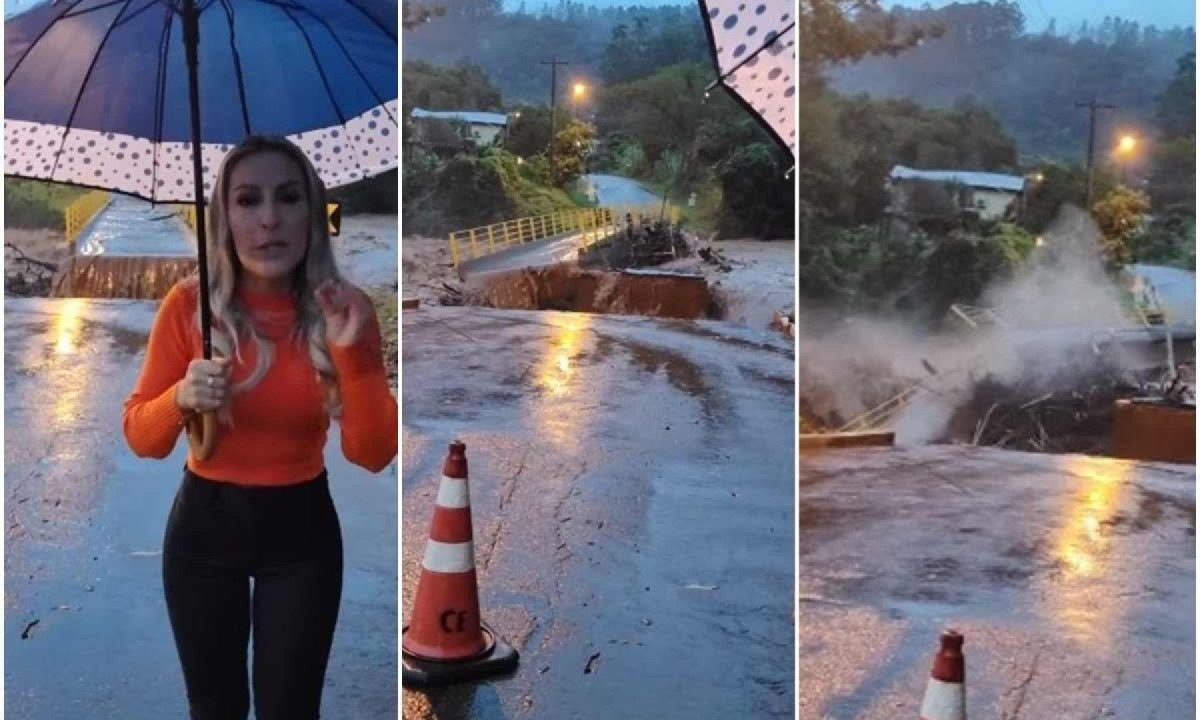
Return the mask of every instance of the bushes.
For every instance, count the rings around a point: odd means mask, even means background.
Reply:
[[[795,203],[792,180],[784,175],[788,168],[780,162],[779,154],[764,143],[753,143],[735,151],[717,167],[722,191],[721,215],[717,231],[724,237],[748,236],[766,239],[771,238],[792,237],[794,231]]]
[[[395,169],[380,175],[330,190],[327,195],[332,199],[341,201],[343,214],[368,213],[373,214],[395,214],[397,210],[397,199],[399,174]]]
[[[462,228],[484,225],[513,216],[516,208],[510,200],[500,173],[495,164],[487,159],[468,155],[460,155],[448,161],[438,174],[434,189],[442,217],[446,222]]]
[[[493,147],[477,153],[462,154],[442,163],[432,154],[415,147],[405,152],[403,224],[406,234],[438,235],[454,230],[480,226],[519,217],[547,214],[577,206],[566,192],[540,182],[549,171],[544,159],[534,158],[521,163],[511,154]]]
[[[72,202],[85,193],[88,189],[31,180],[6,179],[4,183],[5,227],[38,229],[45,228],[60,230],[64,229],[64,210]]]

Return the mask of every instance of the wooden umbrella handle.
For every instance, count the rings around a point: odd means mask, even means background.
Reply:
[[[215,448],[218,426],[217,416],[215,412],[206,412],[189,420],[186,427],[188,440],[192,455],[199,461],[204,461],[210,458]]]
[[[215,449],[219,423],[215,410],[194,416],[188,421],[186,426],[189,445],[193,456],[200,461],[204,461],[210,458]],[[222,357],[219,353],[212,352],[213,359],[218,359]]]

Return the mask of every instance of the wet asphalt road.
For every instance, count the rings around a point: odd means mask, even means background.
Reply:
[[[621,206],[640,206],[662,202],[662,198],[649,191],[636,181],[625,177],[601,174],[589,174],[584,176],[585,180],[592,183],[596,191],[597,201],[600,205]]]
[[[144,200],[113,194],[110,204],[95,217],[77,241],[76,246],[80,255],[102,254],[113,256],[141,257],[145,256],[180,257],[194,257],[196,252],[194,239],[186,226],[169,205],[154,205]]]
[[[1142,720],[1195,717],[1195,466],[1137,463],[1103,458],[1034,455],[1000,450],[945,446],[903,449],[841,451],[801,456],[799,492],[800,718],[808,720],[866,720],[917,717],[941,627],[954,627],[965,634],[967,716],[1005,720],[1055,718]]]
[[[84,717],[153,720],[186,715],[182,684],[161,592],[161,537],[185,456],[183,441],[167,461],[137,459],[125,446],[120,429],[121,405],[136,378],[155,305],[145,301],[38,300],[6,298],[5,319],[5,717],[14,720],[65,720]],[[326,454],[345,539],[346,581],[324,698],[324,715],[333,718],[395,719],[397,707],[396,502],[395,466],[373,476],[342,461],[334,431]]]
[[[404,619],[408,619],[447,443],[458,437],[466,442],[483,617],[523,654],[514,677],[423,693],[404,691],[405,719],[791,718],[793,713],[793,350],[776,334],[716,323],[663,322],[644,318],[453,308],[424,308],[402,314]]]

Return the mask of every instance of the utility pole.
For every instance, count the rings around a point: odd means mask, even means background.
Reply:
[[[1087,171],[1087,190],[1085,211],[1090,213],[1092,204],[1093,190],[1093,170],[1095,139],[1096,117],[1097,110],[1104,109],[1114,109],[1115,105],[1102,103],[1098,103],[1094,95],[1088,103],[1075,103],[1076,108],[1089,108],[1089,128],[1086,165]]]
[[[556,132],[556,105],[557,85],[556,81],[557,69],[559,65],[565,66],[570,64],[568,62],[558,60],[556,56],[552,56],[551,61],[541,61],[540,64],[551,66],[550,106],[551,110],[552,127],[549,148],[552,161],[553,143]]]

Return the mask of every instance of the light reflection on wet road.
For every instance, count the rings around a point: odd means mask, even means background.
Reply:
[[[55,718],[113,718],[151,720],[185,714],[181,677],[162,598],[160,570],[162,532],[184,460],[183,441],[167,461],[139,460],[127,450],[120,432],[122,403],[135,381],[156,304],[149,301],[5,299],[5,717],[20,720]],[[396,466],[371,476],[341,460],[336,430],[326,448],[332,490],[341,517],[346,557],[345,587],[323,706],[327,716],[379,720],[397,717]]]
[[[795,699],[792,688],[793,350],[775,334],[722,325],[574,314],[493,311],[479,308],[424,308],[403,315],[404,507],[404,612],[409,612],[446,443],[459,436],[468,446],[476,553],[484,618],[522,652],[522,664],[513,678],[423,693],[404,691],[404,717],[461,720],[472,718],[792,717]]]
[[[916,717],[941,627],[954,626],[966,635],[968,712],[971,717],[1112,717],[1116,718],[1191,717],[1194,709],[1195,573],[1195,467],[1139,463],[1103,458],[1037,455],[991,449],[945,446],[803,454],[800,459],[800,717],[810,720]]]

